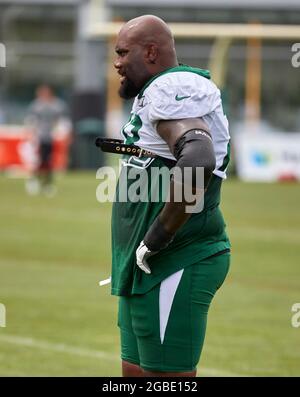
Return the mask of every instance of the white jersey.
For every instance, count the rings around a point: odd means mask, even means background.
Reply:
[[[161,120],[169,120],[193,118],[202,118],[208,127],[212,137],[216,160],[216,167],[213,173],[222,178],[226,178],[226,167],[228,162],[229,152],[229,142],[230,138],[228,128],[228,122],[223,110],[220,92],[214,83],[209,80],[209,72],[183,65],[169,69],[153,77],[144,87],[134,101],[129,122],[122,128],[122,134],[126,144],[135,144],[144,149],[146,149],[162,157],[175,160],[167,144],[159,135],[156,129],[157,123]]]

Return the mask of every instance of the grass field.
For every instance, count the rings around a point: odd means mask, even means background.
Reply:
[[[59,194],[52,199],[41,197],[29,197],[25,194],[23,181],[0,176],[1,203],[0,208],[0,302],[5,304],[7,312],[7,328],[0,328],[0,375],[35,376],[120,376],[118,329],[116,325],[116,298],[109,295],[109,286],[100,288],[97,282],[110,276],[110,205],[97,203],[95,195],[98,182],[92,173],[69,173],[58,180]],[[293,328],[291,324],[291,305],[300,301],[300,184],[243,184],[235,180],[229,180],[223,186],[223,209],[233,247],[233,257],[231,271],[226,283],[217,295],[210,311],[206,341],[198,369],[198,376],[300,376],[300,328]]]

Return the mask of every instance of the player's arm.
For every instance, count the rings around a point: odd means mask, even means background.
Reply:
[[[182,181],[181,190],[185,187],[193,191],[197,203],[201,199],[208,184],[216,163],[212,140],[207,126],[200,118],[162,121],[158,123],[157,130],[159,134],[167,143],[172,153],[177,160],[176,167],[181,168]],[[175,233],[190,217],[192,213],[187,213],[186,209],[187,203],[184,199],[184,194],[182,194],[183,199],[177,203],[175,199],[175,189],[178,189],[178,184],[172,179],[170,185],[170,198],[147,232],[137,251],[137,263],[139,267],[147,273],[151,272],[146,260],[150,256],[167,247],[174,237]],[[204,181],[202,181],[202,188],[197,180],[196,167],[202,167],[204,171]],[[188,166],[193,173],[185,179],[184,169]]]

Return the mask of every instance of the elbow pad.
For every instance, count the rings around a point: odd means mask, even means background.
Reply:
[[[179,138],[174,147],[174,155],[177,161],[176,166],[180,167],[184,179],[184,183],[192,183],[192,187],[199,187],[201,181],[197,180],[197,174],[196,170],[198,166],[204,168],[204,188],[207,187],[213,171],[214,171],[216,164],[215,154],[211,137],[209,133],[205,131],[197,129],[194,129],[187,132]],[[191,167],[191,174],[192,178],[187,180],[184,171],[186,167]]]

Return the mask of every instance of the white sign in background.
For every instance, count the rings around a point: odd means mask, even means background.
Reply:
[[[300,180],[300,133],[254,133],[249,132],[245,133],[240,133],[236,134],[233,140],[234,144],[234,155],[236,160],[238,176],[245,181],[253,181],[270,182],[292,178]]]
[[[1,67],[5,68],[6,66],[6,49],[4,44],[2,43],[0,43],[0,67]]]

